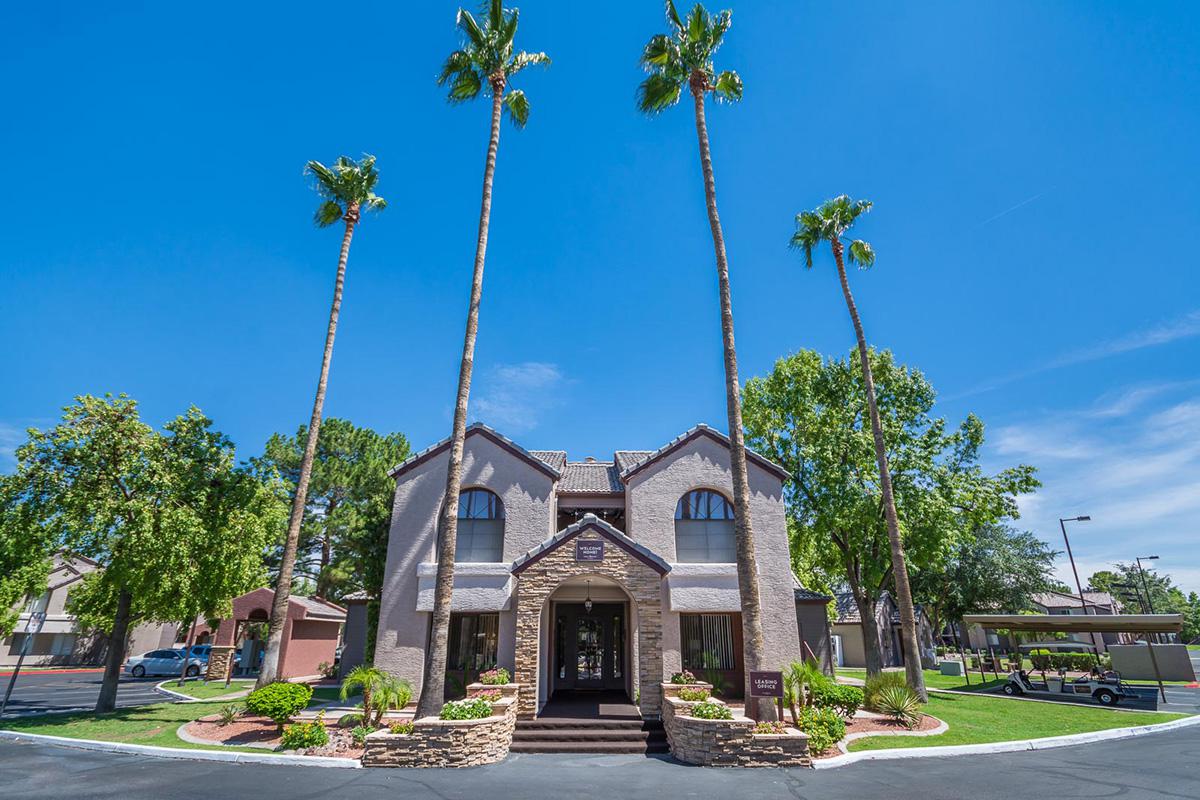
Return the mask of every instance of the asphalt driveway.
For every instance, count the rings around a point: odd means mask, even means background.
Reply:
[[[98,670],[85,672],[23,671],[18,677],[5,714],[5,718],[69,710],[92,710],[99,695],[103,672]],[[160,677],[139,679],[123,676],[118,687],[117,706],[124,707],[167,701],[169,697],[154,690],[154,686],[165,678]],[[0,698],[7,685],[10,677],[4,675],[0,680]]]
[[[516,755],[497,765],[465,769],[371,769],[351,770],[171,760],[72,749],[46,745],[0,741],[0,794],[24,800],[59,800],[64,797],[171,800],[222,798],[313,800],[332,797],[464,800],[519,798],[525,800],[644,798],[779,798],[879,800],[1039,800],[1181,798],[1200,798],[1200,775],[1194,765],[1200,749],[1200,726],[1130,739],[1042,751],[860,763],[833,770],[779,769],[710,769],[685,766],[669,759],[622,755]]]

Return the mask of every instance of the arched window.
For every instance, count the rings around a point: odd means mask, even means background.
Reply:
[[[499,497],[488,490],[475,488],[462,491],[459,500],[455,562],[498,562],[502,560],[504,531],[504,511],[503,504]]]
[[[732,503],[720,494],[710,490],[700,489],[688,492],[679,500],[675,514],[676,550],[676,561],[682,563],[736,563],[736,553]]]

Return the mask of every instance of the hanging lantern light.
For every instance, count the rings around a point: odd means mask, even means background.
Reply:
[[[585,609],[586,613],[590,614],[593,606],[593,602],[590,596],[590,579],[587,582],[587,592],[584,604]]]

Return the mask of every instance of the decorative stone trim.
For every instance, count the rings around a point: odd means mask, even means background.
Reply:
[[[508,755],[515,727],[519,685],[513,684],[490,686],[476,683],[469,686],[468,690],[481,688],[501,691],[501,698],[492,705],[492,716],[483,719],[471,720],[445,720],[435,717],[427,717],[415,720],[413,732],[407,735],[392,734],[387,728],[370,734],[366,738],[362,765],[368,767],[467,767],[494,763],[502,760]]]
[[[713,687],[711,683],[700,681],[695,681],[697,682],[684,684],[666,683],[661,684],[664,698],[678,698],[679,694],[682,689],[707,689],[711,693]]]
[[[708,766],[755,767],[778,766],[812,766],[808,748],[808,737],[800,731],[789,727],[784,734],[757,734],[753,732],[756,722],[744,716],[735,716],[730,720],[712,720],[695,718],[687,715],[694,703],[683,701],[667,692],[670,685],[680,689],[680,685],[664,684],[663,723],[672,754],[677,759],[686,763]]]
[[[233,665],[234,646],[212,645],[210,652],[205,677],[205,681],[224,681],[228,678]]]

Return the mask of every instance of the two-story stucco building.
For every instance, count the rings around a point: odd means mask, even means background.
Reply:
[[[681,668],[721,678],[737,696],[744,684],[740,606],[735,561],[729,443],[725,435],[699,424],[657,450],[616,451],[611,461],[570,461],[563,451],[529,451],[482,424],[470,426],[465,441],[447,677],[450,695],[486,668],[505,666],[523,686],[520,715],[533,716],[556,693],[604,689],[636,701],[644,717],[660,714],[662,681]],[[434,599],[436,525],[444,487],[450,445],[446,440],[413,456],[392,471],[396,489],[375,656],[376,664],[420,687]],[[759,574],[765,649],[763,667],[777,669],[802,657],[797,618],[802,592],[791,573],[782,487],[786,472],[761,456],[748,452],[751,512]]]

